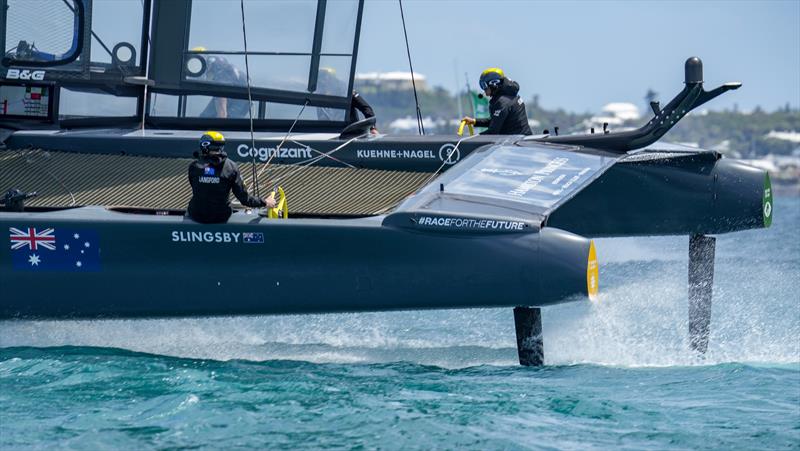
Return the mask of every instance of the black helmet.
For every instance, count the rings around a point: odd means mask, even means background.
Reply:
[[[201,152],[204,154],[213,153],[219,153],[223,151],[225,144],[225,137],[221,133],[214,131],[207,131],[201,136],[200,141]]]

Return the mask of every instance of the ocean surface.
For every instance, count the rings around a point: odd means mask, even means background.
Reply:
[[[709,351],[703,359],[688,350],[686,293],[688,237],[597,240],[602,290],[598,301],[567,304],[543,310],[546,368],[524,368],[517,365],[512,310],[500,309],[301,316],[132,321],[0,322],[0,449],[220,449],[225,448],[320,449],[800,449],[800,198],[777,198],[773,228],[718,236],[712,328]]]

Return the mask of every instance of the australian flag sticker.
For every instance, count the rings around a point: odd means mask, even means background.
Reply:
[[[264,243],[264,237],[263,233],[244,232],[242,235],[243,243]]]
[[[81,229],[29,228],[24,227],[18,228],[11,227],[9,236],[12,258],[12,266],[14,270],[29,271],[86,272],[96,272],[101,269],[100,260],[100,245],[98,233],[94,230]]]
[[[207,176],[214,176],[215,174],[215,168],[211,166],[205,166],[204,169],[204,175]]]

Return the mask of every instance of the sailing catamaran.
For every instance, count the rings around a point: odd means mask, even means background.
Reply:
[[[700,59],[686,60],[684,89],[664,107],[653,103],[654,118],[638,130],[581,135],[489,136],[371,136],[372,119],[347,124],[364,0],[282,2],[159,0],[116,2],[97,0],[52,0],[42,12],[41,3],[0,0],[0,46],[6,51],[0,65],[0,189],[9,188],[0,221],[10,240],[0,253],[0,318],[131,318],[491,307],[514,307],[520,363],[530,366],[544,363],[540,307],[598,296],[599,272],[593,237],[621,236],[690,235],[689,314],[691,345],[700,352],[707,350],[716,234],[770,226],[772,199],[768,174],[712,151],[660,143],[659,139],[690,110],[741,84],[730,83],[705,92]],[[182,215],[190,194],[185,171],[204,129],[223,130],[231,159],[241,162],[247,183],[260,193],[279,187],[287,193],[271,216],[241,210],[225,224],[199,225]],[[244,113],[228,107],[226,117],[209,116],[210,103],[245,104]],[[245,78],[213,76],[214,64],[228,64],[247,74]],[[135,29],[108,26],[110,14],[123,14],[138,23]],[[341,83],[320,83],[320,72],[342,74]],[[226,33],[207,43],[207,23]]]

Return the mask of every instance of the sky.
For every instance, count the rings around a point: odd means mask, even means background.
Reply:
[[[435,0],[403,0],[414,71],[425,75],[429,84],[453,91],[464,90],[466,79],[475,90],[480,72],[487,67],[500,67],[521,86],[520,94],[526,101],[537,94],[541,105],[549,109],[561,108],[574,112],[597,112],[609,102],[634,102],[643,112],[646,107],[644,97],[649,88],[655,91],[663,105],[682,89],[684,61],[693,55],[702,58],[707,90],[729,81],[742,81],[743,87],[712,100],[702,108],[751,110],[758,106],[771,112],[788,104],[800,109],[800,0],[631,1]],[[409,71],[398,0],[365,0],[357,72]],[[304,48],[310,45],[316,1],[247,0],[251,50],[286,50],[285,40]],[[93,29],[111,44],[120,40],[139,43],[142,0],[96,0],[93,4]],[[241,47],[239,0],[194,0],[196,8],[211,13],[219,31],[205,36],[207,18],[198,17],[199,27],[192,27],[190,47],[197,45],[234,49]],[[279,60],[279,68],[305,76],[306,66],[298,68],[287,64],[293,57],[269,57]],[[328,12],[352,8],[336,0],[328,0]],[[325,38],[350,44],[351,36],[331,34]],[[260,58],[252,57],[251,64],[258,70]],[[274,76],[270,71],[260,71],[257,75]],[[106,57],[99,49],[93,56]]]
[[[663,105],[682,89],[684,61],[692,55],[703,59],[706,90],[728,81],[742,81],[743,87],[715,99],[703,107],[715,110],[730,109],[751,110],[758,106],[769,111],[784,107],[788,101],[794,108],[800,108],[800,0],[730,1],[613,1],[404,0],[403,4],[414,71],[425,75],[429,84],[455,91],[465,86],[465,72],[475,90],[480,72],[487,67],[501,67],[511,79],[520,82],[522,98],[529,99],[536,93],[543,106],[577,112],[598,111],[608,102],[632,102],[644,110],[646,90],[654,89]],[[366,0],[357,65],[357,72],[409,71],[398,0]]]

